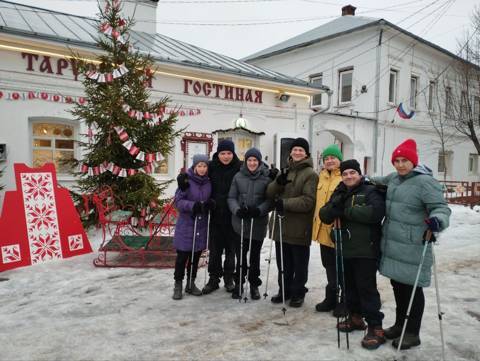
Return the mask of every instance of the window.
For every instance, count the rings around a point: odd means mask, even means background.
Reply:
[[[451,87],[446,87],[445,90],[445,113],[447,117],[452,117],[453,115],[453,106],[452,91]]]
[[[477,174],[478,172],[478,154],[469,154],[468,168],[468,172],[472,174]]]
[[[411,109],[416,109],[417,107],[417,96],[418,88],[417,90],[418,84],[418,77],[414,76],[411,76],[410,83],[410,97],[409,104]]]
[[[389,87],[389,97],[388,99],[389,103],[396,104],[397,100],[397,87],[398,71],[392,69],[390,70]]]
[[[71,164],[67,164],[66,161],[73,160],[75,151],[74,128],[73,126],[65,124],[49,123],[43,122],[41,123],[33,123],[33,167],[39,167],[48,162],[54,163],[55,166],[58,173],[69,173],[71,170]]]
[[[450,173],[450,164],[452,156],[452,153],[448,151],[444,152],[444,153],[440,151],[438,155],[438,172],[441,173]]]
[[[461,94],[461,98],[460,115],[460,119],[465,120],[469,119],[470,118],[470,114],[468,100],[467,93],[464,91],[462,91]]]
[[[479,122],[480,120],[480,97],[478,96],[474,96],[473,99],[473,109],[472,113],[473,119],[471,119],[475,122]]]
[[[429,111],[434,111],[435,107],[434,105],[436,93],[436,85],[435,81],[430,81],[429,84],[428,106],[428,108]]]
[[[339,72],[339,104],[342,104],[351,102],[352,98],[352,93],[353,73],[353,69],[348,69],[350,70],[344,70]]]
[[[310,76],[310,82],[312,85],[319,86],[323,85],[323,78],[322,74],[318,74],[320,75],[314,75]],[[312,97],[311,104],[312,107],[319,106],[322,104],[322,94],[317,94]]]

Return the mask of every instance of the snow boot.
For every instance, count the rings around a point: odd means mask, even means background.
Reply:
[[[235,285],[233,280],[230,276],[230,278],[224,278],[224,286],[226,290],[228,293],[232,293],[234,291]]]
[[[336,302],[335,299],[336,298],[326,297],[324,300],[316,305],[315,308],[317,312],[328,312],[334,310]]]
[[[183,295],[182,294],[182,287],[183,289],[182,281],[175,281],[174,290],[172,298],[175,300],[179,300],[182,299]]]
[[[192,279],[191,283],[189,282],[187,282],[187,284],[185,288],[185,292],[192,295],[196,296],[200,296],[202,295],[202,291],[195,285],[194,279]]]
[[[368,327],[367,326],[360,315],[356,314],[352,314],[352,316],[346,320],[341,322],[337,326],[340,332],[351,332],[355,330],[364,330]]]
[[[254,286],[250,286],[250,291],[251,299],[254,300],[259,300],[261,298],[260,293],[258,287]]]
[[[234,288],[232,292],[232,299],[241,299],[241,297],[242,297],[240,288],[238,286],[234,285]]]
[[[275,296],[271,297],[271,302],[275,304],[278,304],[283,302],[282,296],[282,292],[280,289],[279,291]],[[290,298],[290,294],[289,296],[286,292],[285,297],[285,301],[289,300]]]
[[[342,302],[342,303],[336,305],[332,313],[333,316],[337,318],[347,317],[348,313],[345,303]]]
[[[384,330],[386,340],[387,339],[395,339],[401,336],[402,328],[402,326],[400,325],[394,324],[394,325]]]
[[[289,306],[294,308],[298,308],[302,306],[304,302],[304,297],[292,297],[289,303]]]
[[[364,337],[361,342],[362,347],[371,350],[377,349],[378,347],[386,342],[384,331],[381,326],[368,326],[368,331],[366,335]]]
[[[416,346],[420,345],[421,343],[419,336],[414,334],[409,333],[405,333],[404,336],[401,347],[401,350],[409,349]],[[398,348],[398,345],[400,341],[400,337],[397,337],[399,338],[395,338],[392,342],[392,346],[395,348]]]
[[[219,285],[220,281],[218,278],[211,277],[205,286],[203,287],[202,292],[203,294],[207,294],[211,293],[216,290],[219,289]]]

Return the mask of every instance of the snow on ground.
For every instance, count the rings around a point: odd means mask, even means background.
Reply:
[[[91,264],[95,254],[0,273],[0,360],[117,360],[212,359],[247,360],[259,359],[292,360],[379,360],[393,359],[395,351],[388,342],[375,351],[363,350],[359,344],[364,332],[358,331],[350,334],[350,349],[346,350],[345,339],[342,334],[342,347],[337,349],[336,319],[330,315],[315,312],[314,307],[324,294],[325,278],[321,264],[318,245],[312,245],[310,262],[309,289],[304,306],[299,309],[287,308],[286,317],[290,326],[280,326],[275,323],[282,321],[281,306],[271,304],[270,299],[243,303],[233,300],[223,288],[207,296],[198,297],[187,295],[180,301],[172,301],[173,270],[113,268],[96,268]],[[480,334],[480,262],[480,213],[461,206],[452,206],[451,227],[442,234],[436,249],[446,344],[447,360],[479,360],[480,348],[478,341]],[[426,289],[426,305],[421,334],[422,346],[401,353],[409,360],[440,360],[441,348],[434,287]],[[390,326],[394,320],[394,299],[388,279],[379,276],[379,285],[385,316],[384,327]],[[269,296],[276,292],[276,268],[273,261],[270,276]],[[99,244],[99,233],[90,233],[93,246],[97,249]],[[200,269],[198,282],[202,287],[204,271]],[[267,262],[263,262],[262,276],[265,281]],[[267,255],[269,242],[265,242],[263,253]]]

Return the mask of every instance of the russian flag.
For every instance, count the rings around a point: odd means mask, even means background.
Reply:
[[[401,119],[411,119],[415,114],[416,113],[412,110],[409,112],[407,112],[407,110],[403,104],[401,102],[397,108],[397,112]]]

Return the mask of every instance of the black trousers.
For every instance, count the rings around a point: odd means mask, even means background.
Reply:
[[[327,285],[325,289],[325,298],[329,300],[336,300],[336,270],[335,253],[335,249],[324,245],[320,245],[321,258],[322,264],[325,269],[327,278]]]
[[[248,280],[251,286],[258,287],[263,283],[259,277],[260,275],[260,255],[263,243],[263,240],[258,240],[252,239],[252,248],[249,255],[247,260],[247,253],[249,249],[249,236],[244,234],[243,245],[242,268],[242,285],[244,284],[246,276],[247,268],[247,263],[249,260],[249,273]],[[240,263],[241,239],[240,235],[236,234],[235,246],[236,260],[237,258],[235,280],[236,285],[240,284]]]
[[[227,224],[212,223],[211,228],[211,235],[209,245],[209,252],[210,250],[208,271],[211,278],[220,279],[223,275],[224,279],[232,279],[234,274],[235,266],[235,249],[234,244],[236,235],[230,222]],[[222,255],[225,250],[225,259],[222,268]]]
[[[408,306],[413,289],[413,285],[409,285],[398,282],[392,279],[391,282],[396,303],[396,318],[395,325],[403,326]],[[419,336],[425,304],[425,299],[422,287],[416,287],[415,294],[406,328],[406,332],[417,335]]]
[[[187,281],[189,281],[191,268],[192,268],[191,259],[192,251],[185,251],[177,250],[177,255],[175,263],[175,267],[174,276],[175,281],[183,281],[185,274],[185,269],[187,266]],[[194,252],[193,264],[193,268],[192,279],[196,278],[199,260],[201,255],[202,251]]]
[[[310,251],[310,246],[294,245],[283,242],[283,266],[284,270],[285,292],[286,297],[299,298],[303,298],[308,289],[305,286],[308,279],[308,267]],[[278,282],[280,290],[282,289],[281,261],[280,242],[275,242],[276,258],[277,267],[279,271],[278,274]]]
[[[381,326],[384,315],[380,310],[381,306],[380,296],[377,287],[376,279],[377,269],[377,260],[369,258],[344,258],[345,292],[344,296],[346,300],[347,306],[351,314],[358,314],[364,317],[369,326]]]

